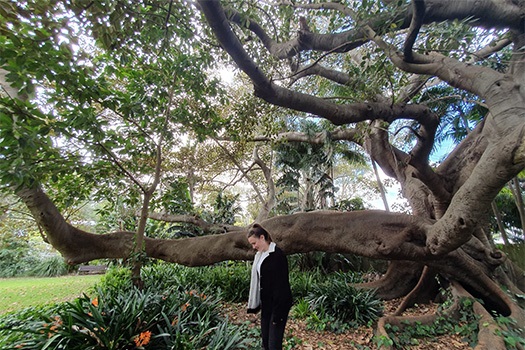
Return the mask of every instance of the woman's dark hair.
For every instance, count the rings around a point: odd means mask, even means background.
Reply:
[[[258,238],[261,236],[264,236],[264,239],[268,242],[272,242],[272,239],[268,232],[259,224],[255,223],[253,224],[252,224],[248,231],[247,236],[248,238],[254,236]]]

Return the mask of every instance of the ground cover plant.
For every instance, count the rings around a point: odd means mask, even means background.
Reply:
[[[191,288],[199,290],[213,290],[213,294],[228,302],[238,302],[247,300],[249,291],[249,280],[247,277],[251,268],[249,263],[243,262],[225,262],[216,264],[212,266],[205,266],[197,268],[190,268],[180,265],[167,264],[162,262],[151,266],[147,266],[143,269],[142,276],[146,284],[153,285],[160,290],[171,288],[174,286],[191,286]]]
[[[460,336],[462,340],[472,347],[476,345],[478,341],[477,335],[478,333],[478,321],[477,316],[473,310],[473,303],[471,299],[463,298],[460,302],[460,306],[458,311],[460,315],[460,323],[444,316],[437,317],[432,324],[423,324],[420,322],[410,325],[407,321],[403,327],[399,327],[395,325],[387,325],[386,328],[389,332],[389,336],[388,340],[393,340],[391,345],[395,345],[395,348],[403,349],[408,347],[418,345],[422,338],[434,338],[446,334],[456,334]],[[378,337],[375,342],[382,345],[382,338]]]
[[[336,332],[341,332],[349,328],[356,328],[361,325],[372,325],[382,315],[383,311],[382,303],[375,295],[374,290],[355,289],[354,284],[360,282],[360,279],[356,279],[352,273],[334,273],[322,282],[311,286],[311,290],[306,299],[312,312],[308,317],[314,327],[321,325],[321,329],[325,329]]]
[[[1,321],[2,328],[1,349],[21,348],[26,349],[129,349],[136,348],[159,349],[192,349],[196,348],[217,349],[242,349],[249,340],[237,326],[231,326],[219,313],[219,297],[194,288],[190,285],[173,284],[165,288],[158,284],[146,285],[142,291],[132,287],[129,269],[114,268],[107,273],[93,291],[71,301],[56,304],[43,308],[30,308],[3,317]],[[152,277],[150,281],[156,280],[154,270],[159,272],[158,277],[165,276],[167,265],[162,266],[145,271]],[[176,277],[178,271],[172,271]],[[181,273],[176,279],[182,277]]]
[[[0,348],[5,349],[181,349],[260,349],[258,318],[249,319],[245,309],[250,264],[243,262],[230,262],[204,267],[192,268],[160,262],[143,267],[144,290],[137,290],[132,284],[132,274],[129,268],[111,267],[104,276],[71,276],[71,279],[99,281],[93,286],[86,287],[84,295],[69,301],[31,307],[8,313],[0,317]],[[455,334],[461,346],[453,349],[466,349],[476,344],[478,321],[472,310],[473,303],[468,299],[461,299],[459,310],[461,324],[441,316],[432,324],[419,324],[385,325],[390,337],[374,337],[373,330],[383,311],[384,304],[374,296],[374,292],[355,289],[353,285],[362,281],[361,273],[320,273],[318,269],[302,271],[292,268],[290,278],[296,300],[291,312],[285,342],[285,349],[305,349],[309,346],[319,349],[342,349],[372,349],[401,348],[428,349],[427,343],[448,333]],[[499,335],[511,350],[524,344],[524,339],[520,336],[517,325],[513,325]],[[510,318],[498,317],[500,324],[513,323]],[[450,305],[446,302],[437,308],[444,310]]]
[[[2,349],[22,348],[27,349],[130,349],[135,347],[149,349],[193,349],[197,348],[216,349],[256,349],[259,345],[258,331],[243,324],[233,325],[222,315],[220,306],[224,303],[244,303],[247,298],[249,263],[230,263],[217,264],[213,267],[192,268],[162,263],[147,266],[143,268],[144,290],[140,291],[131,285],[131,271],[126,268],[111,268],[103,277],[93,276],[101,280],[93,288],[87,288],[84,295],[71,301],[24,309],[4,315],[1,319],[0,345]],[[306,278],[308,272],[301,273],[294,271],[291,278],[292,286],[302,286],[305,290],[313,288],[320,276],[314,272],[315,278]],[[338,308],[325,300],[323,306],[317,306],[316,310],[326,316],[325,322],[331,322],[329,317],[336,318]],[[335,276],[341,281],[347,281],[338,274],[324,277],[326,289],[331,279]],[[300,344],[300,339],[291,337],[288,347],[293,348],[292,343]],[[308,304],[306,314],[313,315],[314,309]],[[73,276],[79,280],[91,276]],[[335,284],[333,293],[337,293]]]

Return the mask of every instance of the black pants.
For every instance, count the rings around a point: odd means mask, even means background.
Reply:
[[[262,310],[261,317],[261,329],[263,348],[265,350],[282,350],[282,346],[287,318],[283,320],[275,321],[272,313],[266,313]]]

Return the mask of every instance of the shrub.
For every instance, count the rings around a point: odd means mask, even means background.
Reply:
[[[62,276],[67,274],[69,270],[67,265],[62,257],[57,255],[52,256],[42,260],[33,267],[28,273],[30,276],[47,277]]]
[[[0,249],[0,278],[11,277],[33,276],[44,277],[49,277],[66,275],[69,272],[69,268],[61,256],[56,255],[45,257],[38,256],[35,251],[24,250]]]
[[[299,299],[296,299],[296,301],[291,310],[291,316],[300,319],[304,319],[308,317],[311,313],[310,304],[303,298]]]
[[[125,292],[129,292],[133,288],[132,283],[132,274],[130,269],[123,267],[114,266],[109,268],[106,272],[101,278],[100,282],[97,284],[95,288],[100,290],[107,294],[117,294]]]
[[[249,285],[251,269],[247,263],[243,262],[225,262],[203,270],[202,278],[199,284],[202,288],[212,288],[218,292],[223,300],[229,302],[240,302],[248,300],[249,290]]]
[[[207,343],[205,348],[208,350],[225,350],[247,348],[247,344],[249,344],[251,340],[244,335],[243,332],[240,332],[238,327],[234,327],[230,326],[227,322],[221,322],[218,326],[211,330],[205,330],[206,332],[202,335],[204,336],[211,331],[213,331],[210,338],[204,343]]]
[[[185,267],[180,265],[159,263],[143,269],[143,277],[145,284],[159,290],[164,290],[170,288],[196,289],[205,292],[220,296],[224,301],[231,302],[239,302],[248,300],[250,271],[247,263],[243,262],[224,262],[213,266],[195,267]]]
[[[360,325],[369,325],[382,314],[382,302],[375,297],[374,291],[355,289],[351,284],[361,282],[361,275],[346,273],[335,273],[328,275],[323,275],[318,271],[313,273],[302,273],[292,272],[292,289],[295,296],[302,295],[307,296],[297,298],[291,312],[292,317],[306,319],[307,327],[317,331],[328,331],[337,333],[345,331],[350,327],[356,327]]]
[[[157,262],[153,264],[143,267],[141,275],[145,285],[151,290],[155,290],[159,292],[176,289],[182,291],[188,288],[194,288],[194,286],[187,285],[185,276],[188,272],[189,268],[181,265],[161,262]],[[131,282],[131,272],[129,278]]]
[[[333,273],[330,278],[323,282],[313,286],[312,290],[306,298],[312,309],[319,316],[324,316],[331,320],[331,322],[346,323],[353,327],[361,325],[369,325],[377,319],[382,313],[382,302],[375,297],[375,292],[371,290],[357,289],[351,285],[358,281],[354,275],[346,273]]]
[[[292,269],[290,272],[290,282],[294,300],[299,300],[307,297],[313,288],[313,286],[320,283],[326,279],[326,275],[322,274],[319,269],[313,270],[306,272],[302,272]]]
[[[68,266],[58,254],[50,255],[49,251],[45,252],[37,247],[26,235],[19,236],[13,232],[0,237],[0,277],[11,277],[34,276],[45,277],[65,275],[68,271]]]
[[[0,249],[0,278],[12,277],[16,277],[28,275],[28,273],[32,267],[38,265],[38,259],[30,255],[25,255],[25,251],[8,249]]]
[[[143,292],[133,289],[120,294],[106,293],[99,290],[96,298],[91,298],[86,295],[71,302],[61,304],[59,308],[36,319],[18,324],[10,324],[9,329],[26,334],[24,339],[19,339],[12,344],[11,348],[21,347],[28,350],[37,349],[66,349],[70,350],[109,349],[133,349],[137,348],[152,349],[186,349],[203,348],[222,349],[242,348],[245,339],[235,335],[237,331],[218,316],[218,300],[193,290],[182,293],[174,293],[168,289],[164,294],[153,293],[147,290]]]

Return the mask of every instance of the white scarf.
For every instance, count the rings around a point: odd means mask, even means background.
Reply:
[[[252,267],[251,276],[249,297],[248,304],[248,309],[257,309],[260,305],[260,277],[258,272],[258,268],[269,254],[275,251],[276,244],[273,242],[271,242],[268,249],[267,254],[259,251],[256,253]]]

